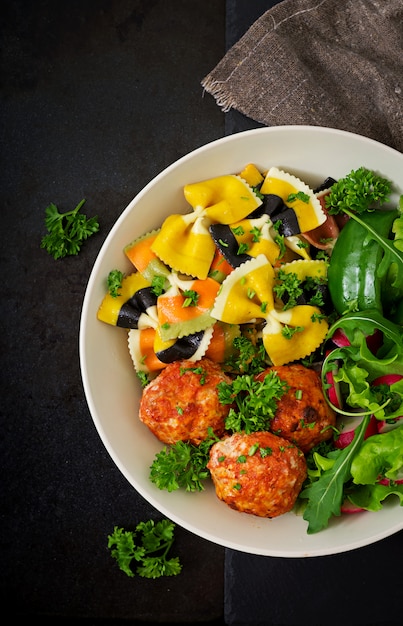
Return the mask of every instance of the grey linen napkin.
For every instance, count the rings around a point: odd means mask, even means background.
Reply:
[[[233,108],[256,121],[266,125],[305,124],[338,128],[370,137],[403,152],[403,0],[284,0],[263,14],[202,81],[203,88],[214,97],[224,112]]]

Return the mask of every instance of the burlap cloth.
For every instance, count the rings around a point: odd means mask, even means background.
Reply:
[[[403,0],[284,0],[263,14],[249,29],[202,82],[204,89],[214,96],[219,106],[226,112],[233,108],[256,121],[266,125],[305,124],[331,127],[346,130],[370,137],[403,152]]]

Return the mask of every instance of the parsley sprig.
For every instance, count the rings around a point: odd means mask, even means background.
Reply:
[[[128,531],[115,526],[113,533],[108,536],[108,548],[110,548],[112,557],[117,561],[120,569],[130,577],[134,577],[134,571],[143,578],[154,578],[177,575],[181,572],[182,566],[178,557],[168,558],[168,554],[174,541],[174,534],[175,524],[169,520],[164,519],[156,523],[152,520],[138,523],[134,531]],[[138,564],[134,569],[133,562]]]
[[[183,441],[179,441],[170,446],[166,446],[163,450],[156,454],[155,458],[150,468],[150,479],[159,489],[171,492],[183,487],[187,492],[204,491],[204,481],[210,477],[210,471],[206,468],[209,458],[209,452],[212,445],[218,440],[210,426],[207,438],[201,442],[199,446],[189,443]]]
[[[250,336],[242,335],[234,338],[233,343],[234,351],[225,363],[226,368],[233,373],[238,372],[242,374],[257,374],[263,371],[270,363],[262,340],[255,333],[251,328]]]
[[[253,375],[239,375],[230,383],[220,382],[218,386],[219,401],[223,404],[235,404],[230,410],[225,423],[226,429],[236,432],[244,432],[248,434],[255,432],[268,430],[277,407],[277,402],[288,389],[288,385],[278,375],[276,371],[271,371],[261,380],[257,380]]]
[[[99,225],[97,217],[88,218],[83,214],[80,211],[85,202],[84,198],[73,210],[64,213],[60,213],[56,205],[52,203],[45,209],[45,223],[48,233],[41,239],[41,248],[45,249],[55,260],[70,255],[77,255],[79,252],[84,241],[99,230]]]
[[[115,298],[120,295],[120,290],[122,286],[122,282],[125,275],[119,270],[115,269],[110,271],[108,275],[107,280],[108,290],[111,296]]]
[[[354,213],[362,213],[369,209],[373,209],[387,201],[391,192],[391,182],[365,167],[361,167],[356,170],[352,170],[348,175],[332,185],[330,192],[325,198],[325,202],[330,214],[337,214],[350,211]]]

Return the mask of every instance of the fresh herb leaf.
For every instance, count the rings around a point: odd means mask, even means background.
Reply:
[[[277,274],[277,281],[273,288],[273,290],[279,299],[284,299],[284,310],[294,307],[303,293],[301,282],[297,274],[292,272],[287,272],[280,268]]]
[[[156,523],[152,520],[141,522],[137,525],[135,531],[127,531],[116,526],[112,534],[108,536],[108,547],[111,551],[111,555],[117,562],[120,569],[130,577],[135,575],[133,570],[142,577],[155,579],[164,576],[171,576],[179,574],[183,568],[178,557],[168,558],[168,554],[174,541],[174,534],[175,524],[166,518]],[[134,569],[133,562],[139,563]]]
[[[351,171],[348,175],[332,185],[329,193],[325,198],[325,202],[330,214],[338,214],[344,212],[348,214],[353,213],[360,213],[377,207],[388,201],[391,191],[391,182],[372,171],[364,167],[360,167],[359,169]]]
[[[167,446],[163,450],[156,454],[155,458],[150,468],[150,479],[159,489],[171,492],[183,487],[187,492],[204,491],[204,481],[210,477],[210,471],[206,468],[209,458],[209,452],[212,445],[219,440],[214,434],[211,428],[208,429],[208,437],[197,446],[180,440],[171,446]]]
[[[56,205],[52,203],[46,208],[45,224],[48,232],[41,240],[41,248],[45,249],[55,260],[70,255],[77,255],[79,252],[84,241],[99,230],[99,224],[96,216],[89,219],[80,211],[86,199],[83,199],[74,210],[64,213],[60,213]]]
[[[151,290],[154,295],[159,296],[165,291],[165,286],[166,278],[163,276],[159,275],[155,275],[152,279],[151,286]]]
[[[183,302],[182,307],[196,306],[198,302],[200,295],[197,291],[193,290],[184,290],[182,293],[183,297],[185,298]]]
[[[142,387],[144,388],[150,381],[149,375],[144,371],[140,370],[138,371],[137,372],[137,376],[140,381]]]
[[[233,343],[234,351],[225,363],[226,368],[231,371],[243,374],[257,374],[263,371],[269,364],[265,348],[261,339],[257,338],[255,334],[251,334],[251,338],[243,335],[234,338]]]
[[[257,380],[253,375],[239,375],[230,383],[220,382],[218,386],[218,393],[219,401],[223,404],[235,404],[235,408],[231,407],[225,423],[226,429],[235,432],[244,432],[248,434],[259,431],[268,430],[277,407],[277,402],[288,389],[288,385],[281,379],[275,371],[271,371],[261,380]]]
[[[300,192],[290,194],[287,198],[287,202],[290,203],[295,202],[297,199],[305,203],[309,203],[310,199],[309,195],[301,191],[298,191]]]
[[[108,290],[111,296],[115,298],[120,295],[119,289],[120,290],[122,286],[122,282],[124,275],[120,270],[115,269],[110,271],[108,275],[107,280]]]

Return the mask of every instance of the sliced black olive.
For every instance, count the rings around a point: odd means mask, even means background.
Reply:
[[[170,347],[160,351],[156,352],[156,355],[161,362],[166,363],[170,363],[177,360],[182,360],[191,358],[200,346],[204,335],[204,331],[200,331],[179,339]]]
[[[141,314],[146,312],[151,307],[157,304],[157,297],[153,292],[151,287],[146,287],[139,290],[128,300],[120,308],[116,325],[120,327],[132,329],[138,328],[138,322]]]
[[[238,254],[239,246],[238,242],[230,227],[230,226],[222,224],[214,224],[209,227],[210,233],[216,246],[219,250],[225,259],[233,268],[237,267],[246,261],[251,259],[251,256],[246,254]]]
[[[296,214],[292,208],[287,208],[272,219],[274,225],[279,221],[279,226],[275,228],[277,228],[279,234],[287,237],[299,234],[301,232]]]
[[[328,189],[337,182],[336,180],[331,177],[327,177],[319,186],[314,189],[314,193],[316,194],[322,191],[324,191]]]

